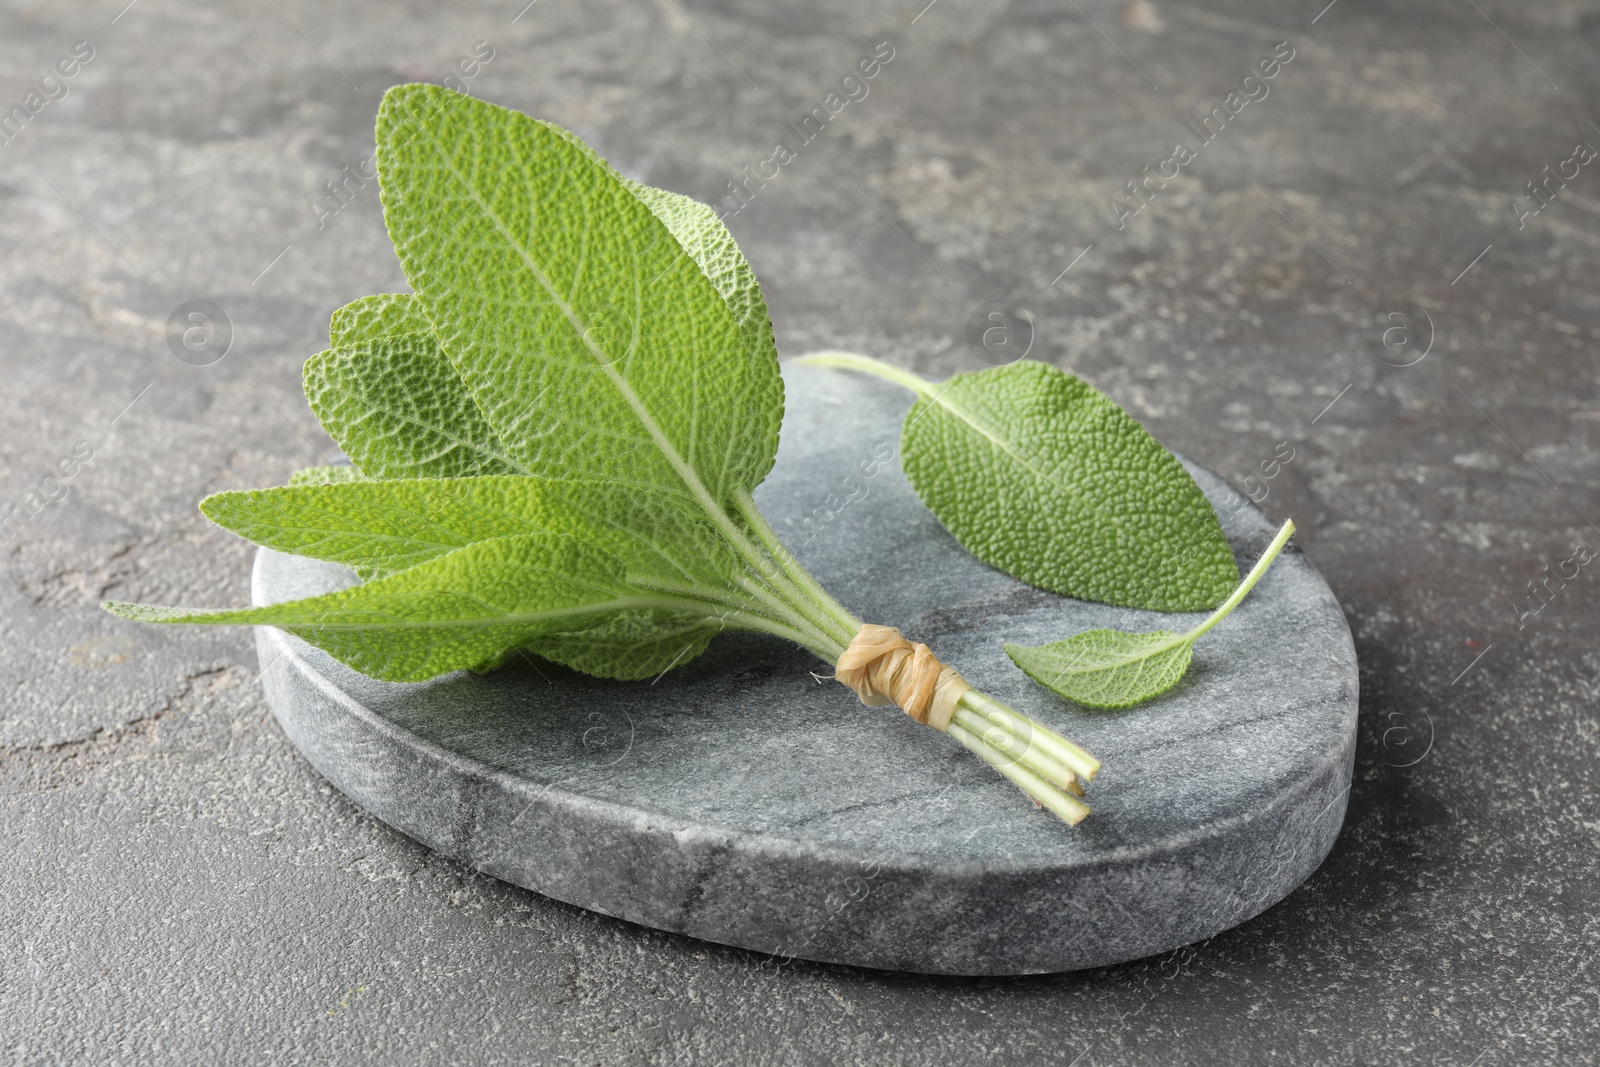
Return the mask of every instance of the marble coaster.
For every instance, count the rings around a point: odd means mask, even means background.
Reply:
[[[1179,630],[1193,620],[1079,602],[1022,585],[969,556],[923,508],[898,469],[899,428],[911,395],[872,378],[813,368],[785,367],[788,407],[777,466],[755,498],[804,565],[859,618],[901,627],[985,690],[1090,748],[1105,764],[1088,794],[1095,813],[1074,829],[1057,821],[951,739],[914,723],[894,708],[863,708],[810,653],[762,635],[721,635],[706,654],[650,683],[596,681],[541,661],[519,662],[482,677],[460,672],[417,685],[374,682],[276,628],[256,628],[266,694],[283,728],[306,758],[347,796],[399,831],[478,870],[560,900],[648,926],[775,955],[907,971],[975,975],[1053,972],[1128,961],[1202,939],[1258,914],[1294,890],[1326,857],[1343,822],[1355,748],[1358,666],[1342,609],[1314,567],[1291,545],[1237,611],[1199,642],[1189,677],[1165,696],[1127,712],[1099,712],[1065,703],[1011,666],[1003,642],[1038,643],[1096,627]],[[253,600],[267,604],[355,584],[348,569],[262,550],[254,567]],[[1190,467],[1219,512],[1243,570],[1253,563],[1274,532],[1266,518],[1209,471]]]

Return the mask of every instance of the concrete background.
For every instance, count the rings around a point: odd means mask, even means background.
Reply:
[[[1600,3],[1472,0],[1153,3],[799,2],[470,3],[6,3],[0,4],[0,108],[27,107],[44,71],[86,40],[94,54],[0,151],[0,511],[7,515],[0,634],[0,1034],[7,1062],[844,1063],[1594,1063],[1600,1034],[1596,973],[1597,607],[1591,566],[1533,602],[1526,586],[1597,546],[1600,178],[1582,166],[1536,217],[1524,186],[1595,143]],[[428,854],[338,797],[292,750],[261,700],[248,633],[141,630],[98,614],[101,597],[231,604],[247,598],[248,547],[206,526],[193,505],[206,492],[276,483],[331,449],[300,397],[298,371],[339,303],[402,285],[370,182],[334,215],[323,186],[370,156],[377,98],[393,82],[442,78],[481,41],[494,51],[467,88],[574,129],[630,174],[710,201],[883,40],[894,60],[729,223],[764,281],[782,353],[846,346],[937,374],[981,367],[962,331],[979,302],[1010,298],[1034,314],[1035,350],[1104,387],[1172,447],[1242,482],[1287,441],[1295,458],[1254,485],[1270,515],[1296,519],[1302,544],[1345,604],[1362,660],[1362,736],[1346,829],[1330,860],[1297,894],[1245,926],[1171,955],[1100,971],[1014,981],[933,980],[770,961],[585,913],[500,884]],[[1124,228],[1115,219],[1125,191],[1284,40],[1295,58]],[[176,359],[168,319],[188,300],[213,301],[232,324],[225,359],[221,333]],[[1385,314],[1420,305],[1412,348],[1384,349]]]

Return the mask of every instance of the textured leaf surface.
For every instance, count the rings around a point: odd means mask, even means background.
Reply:
[[[538,531],[569,534],[601,547],[626,563],[630,576],[637,581],[680,585],[711,584],[737,566],[737,558],[705,524],[685,521],[687,502],[680,497],[644,491],[623,501],[607,495],[604,486],[508,476],[478,478],[362,480],[227,492],[208,497],[200,506],[209,519],[256,543],[278,551],[346,564],[364,575],[390,574],[480,540]]]
[[[704,651],[712,637],[726,627],[716,621],[672,611],[631,610],[614,614],[602,625],[576,631],[548,634],[524,646],[539,656],[590,675],[623,680],[644,680],[689,662]]]
[[[619,560],[576,539],[558,534],[536,533],[481,541],[388,577],[326,595],[264,607],[218,611],[110,603],[106,608],[123,617],[148,622],[263,624],[277,626],[304,639],[365,674],[390,681],[415,681],[480,664],[506,649],[521,646],[539,635],[578,628],[585,622],[618,610],[650,608],[662,600],[628,586]]]
[[[201,502],[201,511],[212,521],[257,544],[282,552],[346,564],[366,579],[400,571],[481,540],[537,532],[590,533],[549,502],[542,483],[530,478],[493,477],[489,478],[364,481],[229,492],[214,495]]]
[[[379,171],[386,221],[411,287],[423,304],[441,343],[515,463],[547,477],[598,478],[630,485],[682,484],[725,508],[765,477],[775,454],[782,404],[777,359],[750,359],[734,312],[657,216],[606,165],[549,124],[432,86],[403,86],[386,93],[378,121]]]
[[[1222,604],[1197,626],[1182,635],[1163,630],[1143,634],[1101,629],[1086,631],[1063,640],[1038,646],[1004,645],[1008,656],[1031,678],[1062,696],[1090,707],[1125,709],[1168,691],[1182,678],[1190,665],[1194,643],[1236,609],[1267,571],[1296,529],[1292,521],[1286,521],[1251,569]]]
[[[326,485],[349,481],[363,480],[365,476],[356,467],[345,465],[332,465],[328,466],[317,466],[301,469],[290,476],[288,486],[303,486]]]
[[[302,370],[307,399],[320,422],[360,471],[371,478],[440,478],[529,473],[509,457],[431,332],[351,341],[347,347],[331,349],[309,359]]]
[[[336,311],[328,324],[328,343],[336,349],[343,349],[363,341],[377,341],[382,338],[400,338],[412,333],[434,333],[434,325],[418,300],[411,293],[376,293],[355,299]]]
[[[1200,610],[1216,606],[1239,580],[1237,567],[1214,511],[1182,464],[1119,406],[1083,381],[1043,362],[1021,362],[955,377],[942,384],[926,384],[904,425],[902,449],[905,474],[926,505],[968,550],[991,565],[1040,588],[1088,600],[1163,611]]]
[[[351,482],[216,494],[201,504],[210,519],[255,543],[280,551],[345,564],[367,580],[400,572],[482,540],[539,532],[571,535],[610,554],[622,563],[627,580],[634,588],[692,590],[710,585],[738,565],[723,542],[701,524],[682,524],[683,502],[644,494],[605,506],[604,488],[520,477],[488,477]],[[525,646],[529,651],[572,668],[613,678],[646,678],[694,657],[726,622],[700,613],[634,608],[581,622],[584,632],[535,637]]]
[[[413,294],[378,294],[357,299],[334,312],[330,326],[331,349],[308,360],[303,372],[305,392],[319,420],[359,468],[378,478],[459,477],[527,472],[511,461],[438,342],[422,305]]]
[[[378,340],[383,338],[433,332],[432,324],[420,302],[411,294],[373,294],[359,298],[335,311],[330,322],[330,345],[335,348],[346,347],[360,342]]]
[[[1109,709],[1130,707],[1168,691],[1182,679],[1192,659],[1193,638],[1163,630],[1147,633],[1129,633],[1099,628],[1045,645],[1029,647],[1006,643],[1005,650],[1015,664],[1037,682],[1064,697],[1086,706]]]
[[[776,352],[772,324],[756,276],[732,236],[710,206],[678,194],[644,185],[624,178],[625,186],[650,208],[717,290],[733,314],[749,359],[763,363],[776,361]],[[777,385],[781,395],[781,377]]]
[[[755,273],[713,208],[680,194],[649,186],[616,174],[622,185],[650,209],[677,241],[684,255],[692,259],[721,295],[736,319],[748,353],[754,359],[776,359],[776,352],[770,318]],[[594,150],[574,134],[552,124],[548,128],[560,135],[594,163],[616,173]]]

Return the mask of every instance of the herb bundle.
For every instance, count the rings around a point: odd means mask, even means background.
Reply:
[[[531,653],[599,678],[652,678],[695,657],[722,630],[762,631],[809,648],[867,705],[897,704],[915,719],[947,733],[1069,824],[1085,818],[1084,787],[1100,766],[1084,749],[983,693],[898,630],[859,621],[800,566],[753,503],[752,492],[773,468],[783,411],[783,390],[768,310],[751,267],[709,206],[623,178],[571,132],[436,86],[407,85],[387,92],[377,120],[378,172],[386,225],[413,293],[364,297],[334,313],[329,347],[304,365],[307,402],[353,465],[302,470],[284,487],[213,495],[200,504],[206,517],[259,545],[353,567],[362,585],[287,603],[229,611],[106,603],[115,615],[148,622],[276,625],[375,679],[418,682],[456,669],[491,670],[512,653]],[[918,393],[901,441],[907,478],[938,519],[976,556],[1024,581],[1066,595],[1159,611],[1219,610],[1186,635],[1093,631],[1037,648],[1006,647],[1018,667],[1062,696],[1095,707],[1126,707],[1169,689],[1186,671],[1193,642],[1242,600],[1291,533],[1288,525],[1243,584],[1216,515],[1180,462],[1102,393],[1055,367],[1026,361],[935,384],[866,357],[822,352],[806,361],[879,374]]]

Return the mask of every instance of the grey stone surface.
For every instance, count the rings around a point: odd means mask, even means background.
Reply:
[[[1098,811],[1074,830],[1040,810],[966,750],[891,709],[864,709],[842,686],[819,685],[811,672],[829,668],[801,649],[761,635],[723,635],[706,655],[649,683],[605,683],[530,660],[482,677],[463,672],[417,685],[374,682],[281,630],[257,628],[266,697],[301,753],[348,797],[413,838],[486,873],[608,915],[778,956],[929,973],[1007,975],[1096,967],[1151,955],[1209,937],[1272,906],[1320,865],[1342,826],[1355,751],[1358,672],[1348,627],[1338,604],[1306,557],[1290,550],[1199,650],[1195,667],[1178,688],[1137,709],[1102,713],[1072,706],[1025,679],[1003,655],[1004,640],[1035,644],[1102,626],[1146,630],[1190,624],[1185,617],[1116,609],[1038,592],[976,561],[942,530],[891,461],[909,392],[846,372],[788,367],[783,445],[757,500],[807,568],[862,618],[899,625],[987,692],[1088,746],[1105,762],[1090,799]],[[357,580],[348,568],[262,551],[256,562],[252,600],[269,604],[346,587]],[[1274,534],[1267,518],[1215,476],[1197,470],[1247,570]]]
[[[924,3],[541,0],[513,23],[523,3],[408,4],[141,0],[116,19],[122,3],[0,0],[0,101],[8,111],[77,40],[92,40],[97,56],[0,156],[0,507],[8,511],[81,441],[96,455],[60,499],[0,535],[0,901],[0,1047],[9,1061],[657,1064],[1220,1063],[1499,1065],[1594,1062],[1600,1031],[1594,945],[1600,937],[1600,606],[1590,565],[1520,626],[1512,602],[1600,526],[1596,176],[1588,166],[1521,230],[1510,206],[1596,122],[1600,11],[1592,0],[1379,2],[1297,3],[1150,0],[1165,32],[1122,22],[1123,0],[940,0],[912,24]],[[891,37],[895,60],[730,223],[763,280],[785,356],[824,346],[866,351],[934,375],[981,366],[961,338],[974,306],[1009,296],[1035,315],[1034,353],[1094,380],[1171,446],[1240,484],[1285,441],[1295,457],[1256,492],[1269,516],[1297,520],[1300,545],[1346,608],[1362,670],[1357,760],[1344,830],[1327,860],[1298,891],[1247,924],[1155,959],[1064,975],[997,980],[914,977],[771,959],[604,918],[489,879],[420,847],[348,803],[297,754],[262,699],[248,632],[138,628],[95,616],[98,599],[246,603],[252,550],[203,522],[193,505],[207,491],[275,484],[330,449],[302,402],[298,374],[339,302],[402,285],[370,185],[319,230],[306,203],[369,155],[379,91],[401,78],[438,78],[482,39],[496,48],[472,90],[573,127],[632,175],[708,200],[760,159],[877,42]],[[1297,58],[1122,231],[1111,206],[1282,39]],[[236,326],[232,351],[208,368],[180,363],[163,338],[170,312],[196,297],[221,304]],[[1410,368],[1373,351],[1373,313],[1400,299],[1422,304],[1436,327],[1432,352]]]

